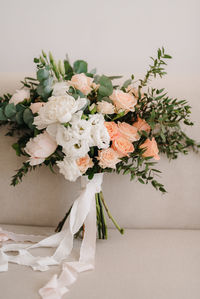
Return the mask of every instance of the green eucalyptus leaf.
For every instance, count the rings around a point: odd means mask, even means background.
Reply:
[[[11,104],[7,104],[4,110],[4,112],[6,116],[6,117],[10,119],[12,117],[16,114],[16,108],[14,104],[15,103],[9,103]]]
[[[6,121],[7,119],[2,108],[0,108],[0,121]]]
[[[40,80],[40,82],[47,79],[49,76],[49,74],[48,69],[47,71],[44,67],[43,69],[39,69],[37,72],[37,78],[39,82]]]
[[[44,87],[49,86],[51,87],[53,82],[53,78],[51,77],[49,77],[43,81],[42,84]]]
[[[99,87],[98,91],[101,96],[110,96],[112,94],[113,90],[112,82],[111,81],[107,76],[103,75],[102,75],[99,80],[100,87]]]
[[[130,79],[129,79],[125,81],[122,87],[125,88],[126,88],[131,84],[132,80]]]
[[[28,108],[26,108],[23,113],[23,119],[24,121],[28,126],[33,123],[34,116],[33,115],[32,111]]]
[[[75,73],[87,73],[87,62],[86,62],[82,60],[78,60],[74,62],[73,66]]]
[[[20,112],[19,110],[16,114],[16,119],[17,123],[21,125],[22,124],[24,123],[23,116],[24,111],[22,109]]]

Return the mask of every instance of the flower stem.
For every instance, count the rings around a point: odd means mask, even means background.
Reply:
[[[100,193],[100,198],[104,206],[108,216],[112,221],[115,226],[121,234],[124,234],[124,229],[120,227],[116,221],[111,214],[106,203],[105,202],[102,191]]]
[[[72,205],[64,217],[59,223],[56,229],[55,228],[55,232],[60,232],[62,229],[64,225],[64,224],[68,217],[71,211],[72,207]]]
[[[97,219],[98,234],[99,239],[101,239],[101,229],[100,214],[100,209],[98,199],[98,193],[95,194],[96,204]]]
[[[102,227],[102,231],[103,239],[107,239],[107,227],[105,218],[102,204],[101,200],[100,193],[98,193],[98,199],[100,210],[100,214]]]

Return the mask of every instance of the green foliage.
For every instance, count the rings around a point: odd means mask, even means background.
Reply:
[[[68,60],[64,60],[65,75],[65,80],[71,80],[72,77],[74,73],[73,69]]]
[[[40,95],[43,99],[47,100],[47,99],[50,95],[52,91],[53,77],[50,72],[48,67],[44,67],[46,68],[39,69],[37,72],[37,78],[40,83],[39,84],[37,87],[37,91],[38,95]]]
[[[28,163],[30,162],[25,162],[22,167],[19,170],[18,169],[16,174],[12,176],[11,185],[14,186],[15,186],[22,181],[23,177],[29,172],[35,169],[36,167],[37,166],[32,166]]]
[[[151,57],[153,64],[149,66],[149,69],[146,74],[144,79],[142,80],[140,80],[140,87],[142,87],[146,86],[148,82],[151,78],[151,77],[155,77],[154,78],[158,75],[162,78],[165,74],[167,74],[164,68],[165,65],[166,67],[166,62],[163,60],[167,59],[171,59],[172,58],[170,55],[166,54],[164,49],[162,46],[162,49],[158,49],[157,54],[157,58],[153,59],[155,58]]]
[[[99,93],[100,97],[107,97],[111,95],[113,91],[113,87],[112,84],[111,79],[104,75],[103,75],[99,78],[98,83],[99,85],[100,83],[100,86],[98,90],[98,95]]]
[[[144,151],[139,149],[139,145],[141,144],[141,140],[140,142],[135,144],[136,149],[135,149],[134,153],[130,154],[130,158],[126,157],[121,159],[122,161],[117,164],[116,167],[116,171],[118,174],[121,173],[125,175],[129,174],[131,180],[137,179],[140,183],[144,184],[148,184],[150,182],[152,183],[153,187],[157,189],[163,193],[167,192],[164,188],[163,184],[159,183],[155,178],[155,176],[162,172],[154,168],[154,166],[158,163],[156,162],[149,161],[153,158],[149,157],[142,157],[142,152]]]
[[[16,112],[16,108],[14,104],[12,103],[10,104],[8,104],[5,106],[4,113],[7,118],[10,119],[15,116]]]
[[[87,73],[87,68],[88,70],[87,64],[88,63],[82,60],[78,60],[74,62],[73,66],[74,72],[78,74],[83,73]]]
[[[152,129],[151,136],[154,136],[156,140],[158,145],[159,151],[165,153],[169,159],[176,159],[179,153],[188,154],[188,148],[192,147],[194,150],[198,150],[198,145],[195,141],[191,139],[183,132],[181,128],[181,124],[192,126],[193,124],[190,120],[191,108],[188,104],[186,100],[181,100],[170,98],[164,90],[165,89],[155,89],[153,88],[148,91],[143,98],[138,101],[137,113],[144,119],[148,122]]]

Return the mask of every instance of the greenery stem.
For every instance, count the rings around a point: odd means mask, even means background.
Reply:
[[[124,229],[119,226],[116,221],[111,214],[106,203],[105,202],[102,191],[100,193],[100,198],[104,206],[108,216],[112,221],[115,226],[119,231],[121,234],[124,234]]]

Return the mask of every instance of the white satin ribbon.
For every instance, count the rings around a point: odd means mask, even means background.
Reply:
[[[94,268],[96,239],[96,214],[95,193],[100,192],[103,178],[103,174],[96,174],[92,180],[85,182],[85,185],[79,197],[75,201],[72,207],[70,215],[64,226],[62,231],[44,239],[42,236],[16,234],[2,230],[0,230],[0,235],[4,236],[6,241],[6,237],[16,242],[20,242],[22,243],[6,244],[0,248],[0,272],[7,271],[9,262],[32,267],[35,270],[46,271],[52,265],[59,265],[63,260],[62,271],[59,277],[55,274],[52,278],[44,287],[39,290],[39,293],[43,299],[59,299],[68,291],[68,287],[76,281],[77,277],[77,273],[93,269]],[[68,262],[64,261],[70,254],[73,248],[73,242],[74,236],[84,224],[85,226],[85,231],[80,250],[80,256],[78,261]],[[55,247],[56,249],[53,255],[44,257],[34,256],[30,253],[30,250],[40,247]],[[13,256],[6,253],[12,251],[17,251],[18,255]],[[27,241],[35,243],[34,245],[23,243]]]

